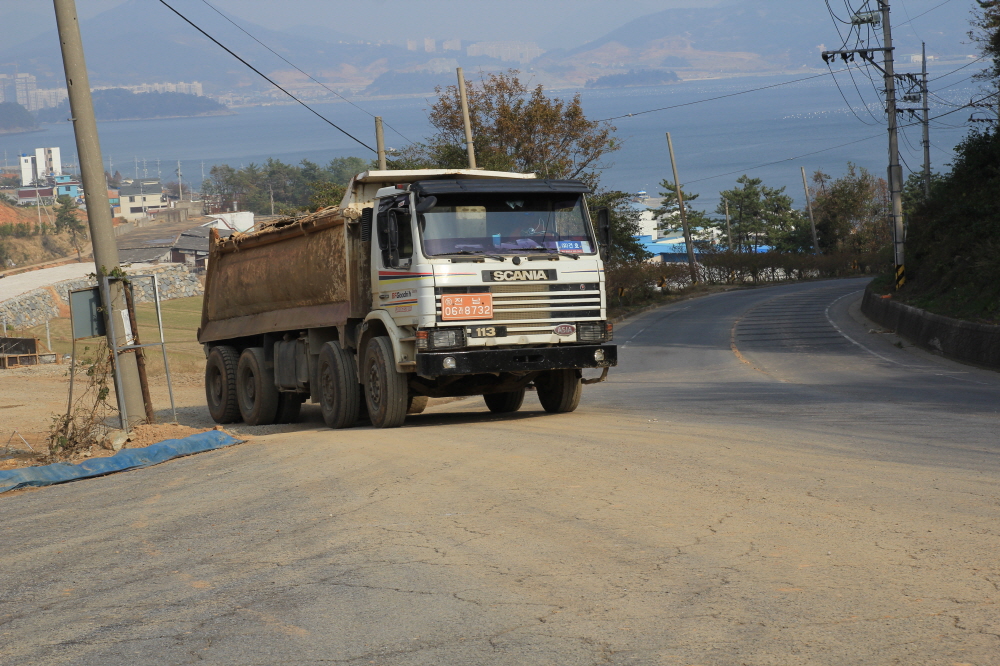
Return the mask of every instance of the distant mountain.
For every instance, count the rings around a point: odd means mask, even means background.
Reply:
[[[847,27],[833,21],[823,3],[788,0],[740,0],[712,7],[685,9],[670,9],[643,16],[609,32],[602,37],[573,49],[551,52],[531,64],[538,69],[558,71],[568,80],[582,81],[638,68],[668,68],[677,71],[681,78],[693,76],[769,72],[822,66],[820,50],[841,48],[838,26],[847,37]],[[907,13],[899,9],[893,9],[894,43],[900,55],[919,52],[922,37],[933,52],[952,54],[971,52],[963,43],[968,26],[968,12],[942,6],[921,22],[919,32],[911,26]],[[917,11],[911,7],[910,14],[917,16]],[[881,31],[879,27],[876,31],[881,42]]]
[[[0,104],[0,133],[13,133],[33,130],[37,128],[37,123],[32,114],[19,104],[12,102],[4,102]]]
[[[469,76],[513,67],[531,72],[532,79],[552,88],[581,86],[598,78],[645,70],[675,71],[681,79],[773,72],[820,67],[819,50],[839,48],[845,25],[833,22],[824,3],[817,0],[734,0],[705,7],[657,11],[615,28],[603,36],[574,48],[552,50],[529,63],[504,62],[483,56],[470,57],[459,51],[428,53],[392,45],[355,42],[345,34],[308,24],[286,31],[274,30],[233,17],[240,26],[329,87],[381,95],[428,92],[461,64]],[[202,81],[206,93],[260,91],[271,86],[161,4],[152,0],[131,0],[80,24],[93,86],[121,86],[155,82]],[[965,41],[971,0],[934,7],[933,0],[912,0],[906,4],[892,3],[896,45],[901,58],[919,51],[921,38],[927,41],[929,54],[972,53]],[[304,92],[307,100],[328,94],[212,10],[197,2],[188,2],[184,10],[195,23],[278,82]],[[39,88],[64,86],[62,64],[55,29],[17,45],[0,39],[0,63],[16,64],[19,71],[37,75]],[[611,8],[603,24],[617,25]],[[394,16],[383,19],[405,24],[405,17]],[[38,13],[22,13],[26,21],[34,15]],[[516,34],[497,38],[517,40]],[[933,11],[921,19],[918,13]]]
[[[631,70],[626,73],[620,74],[605,75],[587,83],[587,88],[612,88],[661,85],[681,81],[675,72],[663,70]]]
[[[96,90],[92,93],[96,119],[100,121],[126,120],[223,115],[231,113],[226,107],[209,98],[185,93],[162,92],[136,93],[123,89]],[[64,100],[60,106],[40,110],[37,115],[40,122],[54,123],[65,121],[70,114],[68,101]]]
[[[146,0],[131,0],[80,24],[92,86],[132,85],[162,81],[202,81],[207,92],[251,86],[268,86],[258,76],[159,3]],[[345,35],[329,33],[330,41],[277,31],[234,18],[244,28],[284,57],[329,84],[365,86],[388,68],[387,59],[402,67],[417,66],[432,56],[408,51],[399,47],[337,42]],[[259,69],[283,81],[294,81],[304,77],[214,12],[204,10],[191,18],[210,34]],[[0,49],[0,62],[18,64],[20,70],[35,74],[39,79],[39,88],[65,85],[57,33],[53,29],[20,46]]]

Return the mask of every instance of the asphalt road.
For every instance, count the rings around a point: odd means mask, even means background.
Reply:
[[[605,384],[588,387],[578,413],[546,416],[530,395],[522,413],[492,417],[478,398],[437,407],[395,431],[320,429],[315,408],[298,432],[259,437],[248,444],[105,478],[0,497],[0,664],[17,664],[559,664],[838,664],[1000,664],[1000,414],[1000,376],[895,346],[893,336],[872,330],[855,311],[864,281],[846,280],[730,292],[660,308],[617,328],[621,364]]]

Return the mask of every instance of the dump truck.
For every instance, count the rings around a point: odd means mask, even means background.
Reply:
[[[527,390],[533,390],[547,413],[571,412],[578,407],[583,385],[602,381],[618,359],[608,316],[603,257],[611,240],[607,210],[598,211],[596,229],[586,202],[589,187],[581,181],[541,179],[533,175],[477,170],[381,170],[354,176],[340,205],[223,238],[212,232],[199,339],[206,353],[205,389],[210,414],[219,424],[240,421],[253,425],[295,421],[305,400],[318,403],[328,427],[348,428],[366,416],[375,427],[400,427],[408,414],[420,413],[430,398],[482,395],[490,412],[507,413],[520,410]],[[583,378],[584,369],[600,370],[600,376]]]

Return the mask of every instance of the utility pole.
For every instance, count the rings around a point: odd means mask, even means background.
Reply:
[[[674,154],[671,137],[668,131],[666,134],[668,145],[668,149],[672,167],[676,194],[678,199],[679,209],[688,257],[690,273],[693,285],[698,283],[698,274],[692,241],[689,227],[687,222],[685,206],[684,207],[683,195],[679,181],[678,171]]]
[[[888,155],[888,181],[891,198],[890,219],[893,231],[895,275],[895,287],[898,291],[905,283],[904,252],[905,231],[902,210],[902,170],[900,165],[898,146],[896,97],[890,17],[890,9],[888,0],[876,0],[880,11],[862,12],[852,16],[851,23],[857,25],[882,23],[884,46],[821,52],[824,63],[839,56],[845,61],[853,61],[856,54],[883,72],[886,89],[886,110],[888,117],[889,150]],[[883,51],[883,65],[879,66],[875,61],[874,56],[875,51]]]
[[[377,116],[375,117],[376,139],[378,164],[379,170],[383,171],[387,170],[387,165],[385,148],[383,124],[382,117]]]
[[[178,187],[179,200],[183,202],[183,183],[181,167],[180,160],[178,160],[177,163]]]
[[[929,100],[927,64],[926,53],[926,45],[922,41],[922,96],[923,130],[924,170],[924,181],[925,197],[929,197],[930,191],[930,151],[929,128]]]
[[[902,171],[899,161],[894,67],[889,4],[887,0],[878,0],[882,14],[884,53],[884,68],[886,87],[886,101],[888,118],[889,148],[889,165],[888,170],[891,201],[891,219],[894,232],[895,286],[897,291],[905,284],[904,249],[905,233],[902,209]]]
[[[87,213],[97,275],[102,276],[120,269],[117,246],[114,234],[107,190],[103,172],[103,163],[76,9],[74,0],[53,0],[62,54],[82,180],[87,199]],[[116,391],[119,409],[129,416],[127,428],[140,423],[145,412],[135,355],[112,349],[119,374],[121,391]],[[120,281],[111,281],[110,286],[111,301],[104,304],[109,346],[112,346],[112,330],[116,340],[127,341],[132,331],[126,328],[128,318],[124,295],[125,285]]]
[[[469,165],[469,169],[477,169],[471,124],[467,96],[466,86],[462,67],[457,67],[458,88],[461,105],[467,148]]]
[[[727,241],[728,249],[731,253],[733,250],[731,228],[729,208],[728,204],[728,200],[724,199],[725,209],[726,222],[727,236]]]
[[[820,254],[817,234],[813,211],[811,203],[811,199],[807,183],[805,168],[800,166],[804,189],[811,226],[812,239],[814,250],[814,254]]]

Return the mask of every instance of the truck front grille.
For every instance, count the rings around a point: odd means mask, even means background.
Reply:
[[[549,332],[559,323],[593,319],[600,319],[601,297],[600,284],[595,283],[579,285],[551,284],[496,285],[468,288],[468,292],[489,292],[493,294],[494,317],[490,322],[499,325],[507,325],[509,334],[518,333],[540,333]],[[440,292],[436,297],[437,320],[442,321]],[[453,288],[448,288],[448,293],[454,293]],[[482,323],[482,319],[471,323]],[[463,323],[449,320],[449,323]]]

